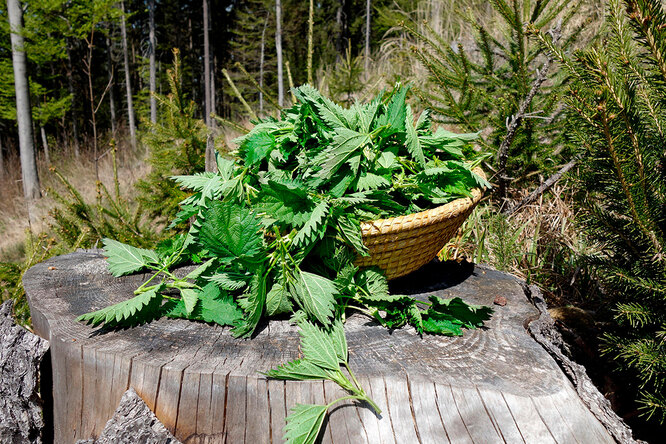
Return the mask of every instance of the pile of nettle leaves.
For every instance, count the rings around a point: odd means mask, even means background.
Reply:
[[[291,316],[300,328],[303,357],[266,373],[270,377],[285,379],[330,379],[352,393],[348,398],[366,401],[378,411],[351,373],[342,323],[350,309],[368,315],[390,329],[410,324],[421,334],[462,335],[462,327],[475,328],[490,316],[491,308],[468,305],[459,298],[445,300],[434,296],[426,303],[407,296],[389,294],[386,276],[377,268],[360,269],[353,264],[356,257],[368,254],[362,240],[360,221],[396,216],[429,209],[470,194],[472,188],[489,186],[485,180],[471,171],[481,159],[469,163],[464,159],[476,134],[456,134],[440,129],[433,134],[428,112],[422,113],[416,122],[405,98],[408,88],[397,86],[391,93],[378,95],[372,102],[343,109],[307,85],[294,90],[298,103],[282,113],[282,120],[260,120],[248,134],[236,140],[240,147],[234,160],[217,157],[218,172],[174,177],[178,184],[194,193],[181,203],[181,209],[171,227],[189,224],[189,231],[162,242],[154,250],[140,249],[105,238],[104,247],[111,273],[116,277],[144,270],[155,273],[135,291],[135,298],[78,317],[82,321],[105,326],[134,325],[163,316],[196,320],[232,326],[232,333],[239,338],[251,336],[264,316]],[[329,406],[297,405],[288,419],[286,439],[290,442],[314,442],[326,412]],[[186,276],[175,275],[172,269],[183,264],[200,264]],[[351,379],[340,368],[342,363]]]

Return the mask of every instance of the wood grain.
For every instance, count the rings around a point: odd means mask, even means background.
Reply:
[[[146,276],[138,275],[115,279],[107,273],[104,259],[98,252],[79,252],[40,263],[25,274],[24,282],[38,335],[51,340],[55,434],[57,444],[99,436],[125,391],[131,386],[169,431],[184,443],[281,443],[285,417],[296,403],[321,403],[344,395],[334,383],[317,381],[302,382],[266,380],[260,373],[299,356],[297,329],[285,321],[272,321],[264,325],[253,340],[236,340],[226,328],[181,320],[158,320],[132,329],[108,331],[74,322],[78,315],[127,299]],[[507,306],[498,307],[485,328],[466,332],[464,337],[418,336],[411,327],[390,332],[363,316],[349,316],[345,328],[349,345],[351,365],[366,390],[383,411],[379,417],[367,406],[344,402],[332,408],[321,436],[324,443],[479,443],[614,442],[603,427],[578,399],[573,387],[547,352],[526,333],[524,324],[539,314],[527,299],[518,279],[485,267],[455,264],[432,264],[412,275],[392,282],[392,291],[424,299],[431,295],[462,298],[471,303],[490,305],[497,295],[507,298]]]

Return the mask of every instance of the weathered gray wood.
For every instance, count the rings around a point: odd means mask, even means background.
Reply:
[[[112,418],[108,421],[98,439],[79,440],[76,444],[181,444],[163,425],[134,390],[130,388],[123,396]]]
[[[0,441],[4,444],[20,444],[27,443],[34,444],[42,442],[42,429],[44,425],[41,401],[38,394],[39,372],[39,367],[42,360],[49,347],[49,342],[31,333],[22,327],[15,324],[12,315],[13,300],[8,300],[0,306]]]
[[[235,340],[226,328],[168,318],[127,330],[105,331],[74,322],[76,316],[128,298],[146,276],[133,276],[117,279],[108,274],[103,256],[95,252],[81,252],[49,260],[30,269],[24,279],[37,333],[52,340],[56,442],[72,442],[100,434],[111,409],[130,386],[173,434],[184,443],[240,443],[281,442],[285,417],[296,403],[329,402],[344,394],[338,386],[328,382],[267,381],[260,373],[299,356],[297,329],[285,321],[271,321],[251,340]],[[351,366],[383,413],[378,417],[368,407],[343,404],[332,409],[321,434],[323,443],[393,443],[582,442],[611,443],[613,439],[579,399],[573,386],[547,352],[525,330],[524,325],[540,316],[517,279],[485,267],[468,265],[434,264],[420,274],[393,282],[393,292],[412,292],[417,298],[458,296],[472,303],[488,305],[499,295],[507,300],[506,306],[495,306],[495,313],[484,329],[468,331],[460,338],[429,336],[420,337],[410,328],[390,332],[361,315],[349,316],[345,328],[349,345]]]

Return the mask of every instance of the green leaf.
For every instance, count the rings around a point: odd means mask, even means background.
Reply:
[[[298,232],[294,238],[293,242],[296,247],[300,247],[311,244],[322,238],[325,234],[326,226],[325,222],[328,215],[328,206],[327,202],[323,201],[316,206],[303,226]]]
[[[293,305],[291,302],[289,293],[286,286],[279,282],[275,282],[266,296],[266,311],[269,316],[273,316],[278,314],[287,313],[293,311]]]
[[[332,340],[335,352],[340,362],[348,362],[348,350],[347,343],[344,330],[344,326],[341,320],[336,319],[331,328],[330,332],[330,336]]]
[[[407,104],[406,109],[406,146],[409,153],[422,169],[425,167],[426,163],[423,151],[414,125],[411,107]]]
[[[307,321],[299,322],[299,333],[301,337],[301,347],[305,360],[329,370],[336,371],[340,369],[339,364],[339,360],[334,343],[333,338],[313,324]]]
[[[490,307],[467,304],[461,298],[443,299],[433,295],[429,299],[433,305],[423,314],[423,330],[428,333],[452,336],[459,336],[463,334],[462,327],[474,329],[483,325],[484,321],[489,319],[492,312]]]
[[[357,284],[367,292],[367,298],[374,301],[380,301],[384,300],[392,302],[398,298],[402,298],[402,296],[390,296],[389,293],[388,282],[384,273],[377,267],[371,267],[369,268],[365,268],[359,271],[356,278]]]
[[[333,175],[340,167],[355,151],[359,150],[372,141],[369,134],[361,133],[345,128],[335,128],[335,135],[331,147],[326,152],[326,161],[323,163],[322,168],[317,174],[321,179],[330,179]]]
[[[263,252],[263,237],[261,233],[262,227],[260,219],[249,209],[232,203],[215,201],[211,203],[210,208],[203,212],[203,221],[199,230],[198,240],[202,247],[223,261],[228,261],[238,258],[253,261]]]
[[[187,315],[191,315],[197,303],[198,299],[198,293],[195,289],[187,288],[181,288],[180,291],[181,297],[183,301],[186,311]]]
[[[204,172],[202,173],[195,173],[194,175],[182,176],[173,176],[172,179],[176,181],[181,186],[195,191],[201,193],[197,205],[204,205],[205,201],[215,199],[220,197],[225,184],[225,181],[217,174],[209,172]]]
[[[198,279],[201,275],[208,271],[211,266],[214,262],[215,260],[216,259],[212,258],[202,264],[194,270],[189,273],[185,276],[185,279],[189,279],[194,280]]]
[[[321,324],[326,326],[330,325],[335,301],[334,297],[337,292],[334,282],[326,278],[312,273],[301,271],[296,276],[296,281],[293,285],[292,290],[297,302],[308,314],[318,320]]]
[[[352,219],[352,215],[344,214],[337,219],[337,225],[338,231],[346,242],[360,255],[365,257],[369,256],[368,250],[363,242],[362,233],[359,222]]]
[[[209,283],[198,294],[198,301],[193,311],[188,314],[183,299],[176,302],[172,302],[170,306],[164,305],[167,309],[166,316],[174,318],[184,318],[214,323],[221,325],[234,325],[242,319],[243,313],[234,301],[232,296],[227,293],[220,290],[215,283]]]
[[[151,265],[155,265],[159,263],[159,259],[157,255],[154,251],[130,246],[105,237],[103,240],[105,254],[109,266],[109,270],[113,276],[117,277],[136,272]]]
[[[465,301],[458,297],[450,299],[443,299],[436,296],[430,296],[429,299],[432,304],[428,311],[430,315],[438,314],[445,315],[449,315],[456,319],[464,326],[471,329],[482,326],[485,321],[490,319],[493,309],[487,306],[474,305],[466,303]]]
[[[245,312],[245,317],[237,323],[236,327],[231,331],[235,337],[243,337],[250,336],[254,331],[260,320],[264,310],[266,301],[266,280],[264,274],[263,266],[257,270],[252,278],[249,291],[244,298],[239,300],[239,302]]]
[[[357,184],[357,191],[363,191],[383,189],[390,187],[391,185],[390,181],[383,177],[373,173],[367,172],[359,177]]]
[[[209,277],[204,278],[215,283],[219,287],[224,290],[231,291],[235,291],[240,289],[246,286],[250,276],[246,274],[239,273],[233,272],[220,272],[222,273],[217,273]]]
[[[143,311],[156,311],[162,299],[161,291],[166,288],[164,282],[147,291],[139,294],[130,299],[104,308],[100,310],[84,314],[78,317],[76,321],[83,321],[94,326],[102,324],[109,325],[115,325],[126,321],[130,324],[137,324],[136,320]]]
[[[259,163],[266,158],[270,153],[276,147],[277,143],[274,133],[280,130],[278,123],[274,121],[259,123],[246,135],[233,141],[239,144],[239,154],[244,160],[247,166],[252,166]]]
[[[286,444],[314,444],[318,436],[328,407],[323,405],[298,404],[291,409],[291,413],[286,419],[287,423],[285,429],[285,434]]]
[[[331,375],[329,371],[305,359],[297,359],[282,365],[265,373],[268,377],[277,379],[290,380],[306,380],[329,379]]]
[[[258,201],[255,206],[257,211],[277,220],[277,221],[299,227],[307,222],[314,206],[314,204],[311,199],[304,184],[297,182],[278,182],[270,179],[267,184],[262,187],[261,194]]]

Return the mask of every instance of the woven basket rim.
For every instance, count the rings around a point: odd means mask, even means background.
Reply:
[[[480,200],[483,195],[483,191],[479,188],[475,188],[471,190],[472,196],[459,198],[446,204],[420,212],[390,218],[365,221],[361,222],[361,229],[363,236],[371,236],[384,235],[391,232],[399,232],[411,230],[413,225],[415,225],[414,220],[429,218],[434,223],[460,214],[475,206]],[[473,168],[473,172],[485,179],[486,175],[480,167]],[[378,227],[388,227],[392,227],[388,230],[382,230],[381,233],[372,233],[372,231],[376,231]]]

